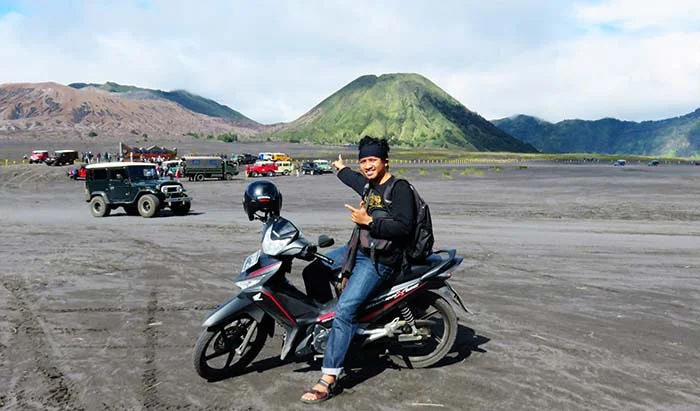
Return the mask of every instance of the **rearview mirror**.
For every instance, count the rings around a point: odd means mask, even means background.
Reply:
[[[334,239],[327,235],[323,234],[319,236],[318,241],[318,247],[323,248],[329,247],[333,245],[334,245]]]

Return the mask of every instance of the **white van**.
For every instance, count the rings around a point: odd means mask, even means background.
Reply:
[[[294,164],[290,161],[276,161],[277,167],[277,174],[287,175],[291,175],[294,171],[295,169]]]

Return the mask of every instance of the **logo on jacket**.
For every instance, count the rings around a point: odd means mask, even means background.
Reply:
[[[368,195],[366,203],[368,213],[371,213],[373,210],[378,209],[383,209],[384,207],[383,201],[381,196],[373,192],[372,192]]]

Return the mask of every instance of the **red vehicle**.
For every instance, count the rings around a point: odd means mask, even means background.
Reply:
[[[86,178],[87,171],[86,167],[83,165],[79,168],[73,168],[68,170],[67,173],[70,178],[74,180],[85,180]]]
[[[29,158],[29,162],[30,164],[37,163],[41,163],[48,159],[49,155],[49,151],[45,150],[33,150]]]
[[[266,176],[271,177],[277,174],[278,167],[276,163],[271,161],[258,161],[253,164],[246,166],[246,175],[249,177]]]

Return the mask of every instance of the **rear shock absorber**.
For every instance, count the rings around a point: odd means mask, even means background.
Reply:
[[[417,330],[415,320],[413,315],[410,309],[407,304],[402,304],[400,310],[402,317],[411,328],[413,334],[417,334]]]

